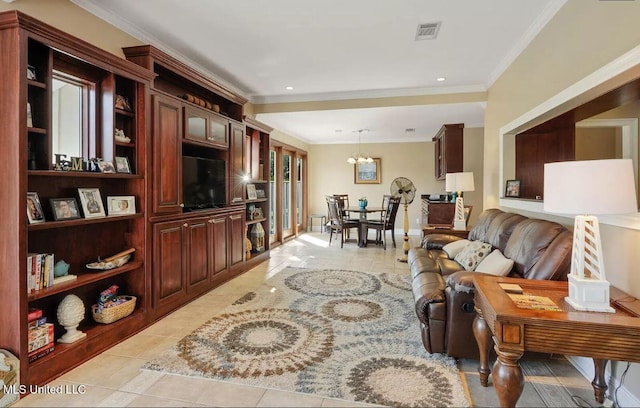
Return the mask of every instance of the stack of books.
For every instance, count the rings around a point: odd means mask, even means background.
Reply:
[[[38,253],[29,253],[27,259],[27,292],[37,291],[52,286],[54,282],[54,254]]]
[[[47,318],[43,314],[41,309],[33,308],[29,310],[28,319],[28,361],[32,362],[48,354],[54,350],[54,323],[47,323]]]

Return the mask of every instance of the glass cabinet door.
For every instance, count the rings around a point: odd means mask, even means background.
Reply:
[[[185,113],[185,138],[191,140],[203,142],[207,141],[207,124],[208,120],[207,117],[200,112],[194,109],[186,108]]]
[[[229,122],[223,118],[219,118],[216,116],[211,116],[209,123],[209,135],[207,140],[211,143],[223,147],[228,147],[229,145],[228,130]]]

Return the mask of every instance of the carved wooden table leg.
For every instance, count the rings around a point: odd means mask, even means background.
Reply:
[[[500,351],[497,345],[494,348],[498,356],[493,368],[492,378],[494,386],[500,402],[500,407],[515,407],[518,400],[522,393],[524,385],[524,378],[523,373],[518,361],[524,352],[512,352]]]
[[[489,365],[489,354],[492,343],[492,334],[479,308],[475,308],[476,314],[473,324],[473,332],[479,348],[479,365],[478,370],[480,378],[480,382],[482,386],[487,387],[488,385],[488,377],[491,371]]]
[[[594,363],[595,373],[594,378],[591,384],[592,384],[594,391],[595,398],[598,403],[604,403],[604,395],[608,387],[605,378],[605,370],[608,360],[598,359],[593,358]]]

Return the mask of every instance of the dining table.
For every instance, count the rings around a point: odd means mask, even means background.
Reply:
[[[359,220],[358,235],[358,246],[362,248],[367,246],[368,240],[368,225],[367,227],[368,214],[378,213],[382,213],[384,210],[384,208],[380,206],[369,206],[365,207],[355,206],[349,206],[346,210],[347,213],[359,213],[358,222]]]

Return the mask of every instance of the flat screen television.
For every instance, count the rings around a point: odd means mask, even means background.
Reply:
[[[191,211],[199,209],[214,208],[219,208],[225,206],[226,202],[226,164],[224,160],[216,159],[212,159],[190,156],[182,156],[182,163],[183,195],[184,211]]]

